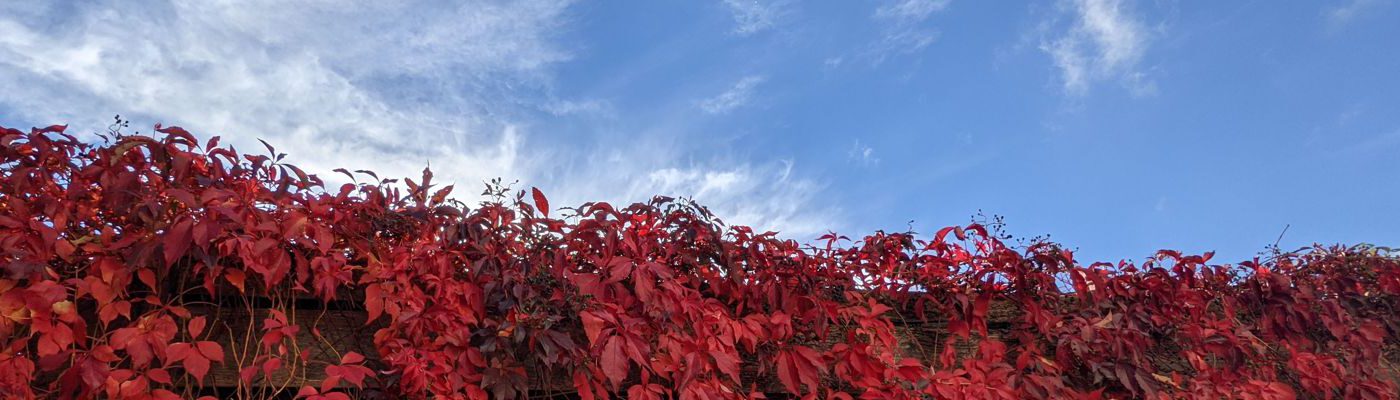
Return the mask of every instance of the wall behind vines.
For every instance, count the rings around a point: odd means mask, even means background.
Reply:
[[[430,171],[414,179],[384,180],[370,172],[338,170],[355,183],[331,187],[284,160],[275,149],[243,154],[175,127],[157,127],[155,136],[111,135],[94,145],[79,141],[59,126],[23,131],[0,127],[0,268],[0,398],[186,399],[211,394],[204,382],[215,369],[239,371],[233,395],[337,399],[376,394],[392,398],[522,398],[540,381],[559,376],[583,399],[622,397],[641,399],[759,398],[781,392],[806,398],[1260,398],[1396,399],[1395,346],[1400,327],[1400,261],[1386,249],[1366,246],[1311,248],[1231,265],[1210,264],[1210,256],[1165,251],[1140,264],[1085,264],[1056,243],[1009,244],[982,225],[951,227],[929,235],[877,232],[854,241],[828,234],[813,247],[741,226],[727,226],[697,203],[661,197],[624,207],[601,203],[554,208],[542,192],[488,187],[488,202],[470,206],[450,200],[454,188],[435,185]],[[329,340],[287,314],[307,302],[363,311],[363,334],[373,338],[371,355],[343,345],[328,362],[300,350],[299,340]],[[229,304],[264,310],[245,333],[254,347],[235,349],[210,333],[227,324],[209,308]],[[922,355],[905,350],[895,327],[926,319],[947,327],[946,346]],[[989,308],[1007,304],[1015,316],[989,334]],[[319,377],[290,387],[291,375]]]

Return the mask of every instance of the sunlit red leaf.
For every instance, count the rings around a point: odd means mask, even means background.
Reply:
[[[546,197],[541,191],[537,188],[532,187],[531,189],[534,202],[536,207],[543,215],[547,217],[550,211],[550,207]]]

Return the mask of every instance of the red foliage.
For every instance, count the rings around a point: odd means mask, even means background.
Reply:
[[[202,144],[182,128],[156,128],[161,137],[119,136],[102,145],[85,144],[56,126],[24,132],[0,127],[0,341],[0,397],[171,398],[194,395],[211,368],[238,368],[245,383],[268,378],[286,362],[298,361],[295,338],[318,334],[273,308],[257,324],[260,343],[251,359],[229,359],[220,343],[204,336],[211,321],[191,310],[191,298],[295,292],[330,302],[346,291],[361,293],[383,369],[371,369],[362,355],[350,352],[323,368],[325,382],[296,388],[298,398],[347,399],[346,388],[376,387],[405,398],[519,398],[544,374],[568,376],[583,399],[623,396],[642,399],[763,398],[763,389],[743,369],[756,364],[758,377],[804,398],[1351,398],[1396,398],[1397,390],[1382,355],[1400,333],[1400,260],[1376,247],[1318,248],[1230,266],[1206,264],[1210,257],[1164,251],[1141,265],[1079,265],[1069,252],[1049,242],[1010,248],[980,225],[946,228],[927,240],[911,234],[875,233],[855,242],[829,234],[818,249],[739,226],[726,227],[701,206],[664,197],[618,209],[604,202],[552,210],[542,191],[498,192],[474,209],[447,199],[451,187],[436,189],[429,171],[402,189],[389,180],[325,188],[321,180],[271,155],[241,154],[212,140]],[[941,352],[909,358],[895,326],[922,319],[943,321],[951,334]],[[989,327],[992,304],[1008,304],[1019,310],[1006,326]]]

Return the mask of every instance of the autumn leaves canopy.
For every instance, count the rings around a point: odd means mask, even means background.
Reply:
[[[0,397],[195,398],[212,369],[235,369],[242,387],[266,385],[296,364],[324,378],[287,390],[303,398],[345,399],[351,394],[414,398],[519,398],[557,378],[583,398],[748,398],[783,392],[810,398],[1396,398],[1393,350],[1400,330],[1400,260],[1382,248],[1319,247],[1229,266],[1211,265],[1209,257],[1164,251],[1139,265],[1084,265],[1054,243],[1007,244],[979,225],[952,227],[930,235],[875,233],[856,241],[829,234],[812,245],[729,225],[692,202],[661,197],[621,208],[603,202],[555,209],[543,192],[488,188],[483,204],[460,204],[426,172],[419,179],[382,180],[371,172],[339,170],[350,183],[331,185],[283,160],[282,153],[244,154],[174,127],[158,127],[155,136],[120,135],[81,141],[57,126],[27,131],[0,128],[0,294]],[[298,340],[321,338],[323,333],[287,318],[290,311],[307,303],[362,311],[376,355],[345,349],[334,359],[318,361],[297,350]],[[256,347],[235,353],[211,332],[224,326],[208,308],[224,303],[267,309],[255,325]],[[1015,311],[994,321],[988,310],[996,305]]]

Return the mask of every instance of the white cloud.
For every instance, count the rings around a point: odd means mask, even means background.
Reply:
[[[933,43],[938,38],[938,31],[925,25],[926,20],[935,13],[944,10],[952,0],[897,0],[878,7],[872,17],[882,27],[882,37],[870,46],[868,56],[874,64],[879,64],[892,55],[916,53]]]
[[[757,162],[746,161],[723,155],[695,160],[695,154],[674,143],[675,138],[649,134],[629,135],[630,147],[603,144],[563,154],[540,154],[539,157],[563,159],[559,166],[587,166],[583,168],[562,167],[548,171],[551,181],[577,183],[543,188],[553,204],[574,205],[587,201],[629,199],[633,201],[648,199],[655,195],[693,198],[727,223],[752,226],[757,230],[778,230],[787,237],[799,240],[808,240],[827,230],[844,228],[842,209],[822,200],[823,184],[794,172],[795,162],[788,160]],[[609,196],[597,196],[601,190]]]
[[[1338,28],[1347,24],[1362,14],[1368,9],[1381,4],[1380,0],[1350,0],[1340,4],[1324,8],[1323,15],[1327,21],[1328,25],[1333,28]]]
[[[785,12],[788,2],[783,0],[724,0],[723,3],[732,13],[735,24],[732,33],[741,36],[746,36],[758,33],[773,28],[779,19]]]
[[[943,10],[951,3],[951,0],[900,0],[895,2],[886,4],[878,8],[874,17],[881,18],[911,20],[920,21],[928,18],[932,13]]]
[[[1093,82],[1101,80],[1117,80],[1136,94],[1145,95],[1155,92],[1155,83],[1139,66],[1149,45],[1150,33],[1144,25],[1121,0],[1075,0],[1061,3],[1062,8],[1069,14],[1073,22],[1066,32],[1053,39],[1041,42],[1040,49],[1049,54],[1060,71],[1064,90],[1068,93],[1078,95],[1086,93]]]
[[[499,176],[565,195],[557,205],[597,200],[631,202],[659,193],[696,196],[731,222],[800,233],[830,226],[831,215],[806,211],[819,187],[810,181],[784,176],[777,181],[774,168],[751,166],[751,162],[681,162],[687,151],[673,140],[663,143],[589,143],[587,139],[550,137],[528,132],[538,110],[562,118],[614,113],[606,100],[555,99],[549,88],[556,67],[572,56],[556,43],[555,33],[567,24],[567,0],[477,1],[463,4],[425,1],[364,4],[338,1],[288,2],[267,0],[252,2],[170,1],[133,4],[83,3],[60,6],[44,1],[0,4],[0,94],[6,120],[37,124],[70,123],[74,132],[97,132],[106,127],[112,114],[119,113],[146,128],[153,122],[183,126],[204,137],[219,135],[245,152],[260,153],[259,137],[290,154],[288,160],[332,181],[341,179],[333,168],[370,169],[388,177],[415,177],[430,162],[441,184],[456,183],[460,199],[473,202],[482,182]],[[749,77],[706,107],[718,111],[742,106],[762,77]],[[589,147],[606,147],[620,156],[603,160],[573,156]]]
[[[825,224],[826,219],[818,216],[840,212],[835,209],[815,209],[810,207],[821,188],[814,182],[792,178],[792,162],[786,160],[779,165],[755,166],[745,164],[726,169],[715,170],[700,168],[669,168],[652,171],[644,180],[635,180],[629,190],[636,193],[693,193],[694,198],[728,223],[740,223],[760,227],[777,227],[788,237],[801,241],[814,239],[816,235],[836,227]],[[750,201],[757,198],[767,201]]]
[[[297,163],[334,180],[329,170],[343,165],[365,164],[388,176],[414,176],[430,160],[444,179],[473,184],[492,177],[516,175],[530,168],[519,153],[523,138],[514,122],[488,117],[495,106],[480,97],[443,97],[461,87],[502,90],[500,82],[527,82],[567,55],[545,41],[567,3],[552,1],[446,6],[425,3],[359,6],[337,2],[296,3],[271,1],[237,7],[215,2],[151,3],[145,6],[76,5],[64,15],[36,15],[26,19],[0,18],[0,85],[8,93],[35,93],[7,98],[6,105],[30,119],[93,126],[113,113],[186,127],[207,136],[221,135],[245,151],[261,151],[254,138],[260,137],[289,152]]]
[[[708,114],[723,114],[748,104],[757,86],[765,81],[765,78],[761,76],[746,76],[738,81],[732,86],[724,92],[710,98],[699,101],[696,105]]]
[[[874,156],[874,148],[863,144],[857,139],[852,147],[848,152],[848,159],[856,162],[862,165],[867,166],[878,164],[881,160]]]
[[[541,105],[541,108],[545,111],[556,116],[562,116],[584,114],[595,114],[602,113],[606,114],[612,112],[612,105],[606,101],[594,99],[576,101],[572,100],[552,100]]]

